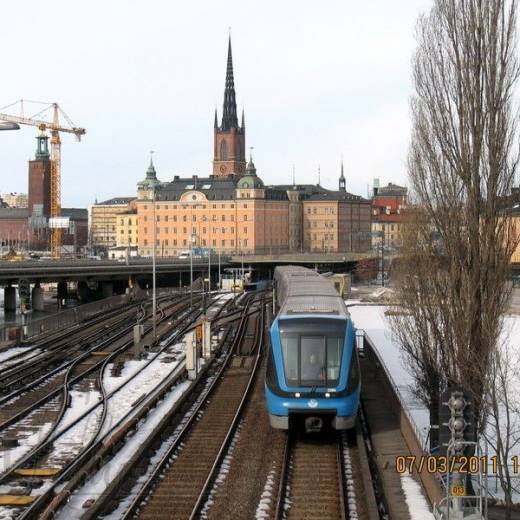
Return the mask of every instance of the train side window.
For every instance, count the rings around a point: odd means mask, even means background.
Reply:
[[[335,337],[327,337],[327,381],[329,385],[334,385],[338,384],[340,372],[341,361],[343,346],[343,338]]]
[[[298,382],[298,335],[283,335],[281,339],[285,375],[287,386],[295,386]]]

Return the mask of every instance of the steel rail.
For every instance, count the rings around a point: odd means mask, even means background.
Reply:
[[[94,404],[86,410],[65,428],[53,437],[47,435],[42,443],[41,442],[20,459],[12,466],[2,474],[0,474],[0,484],[8,478],[18,469],[47,448],[51,444],[59,437],[91,413],[95,409],[104,403],[100,401]],[[101,362],[102,366],[112,359],[126,350],[133,345],[133,338],[132,338],[116,349],[106,358]],[[165,346],[154,356],[136,373],[120,387],[115,390],[108,395],[109,398],[125,386],[143,370],[147,368],[150,363],[154,361],[157,356],[167,347]],[[53,424],[51,434],[58,428],[59,422]],[[147,334],[151,329],[150,325],[146,330]],[[64,391],[61,386],[58,391]],[[65,399],[66,404],[69,399]],[[175,328],[178,324],[172,326]],[[162,320],[166,319],[163,316]]]
[[[224,371],[225,371],[235,349],[240,342],[244,331],[246,321],[245,316],[247,312],[250,302],[246,301],[240,321],[234,336],[232,345],[213,380],[207,389],[204,396],[191,412],[191,414],[177,435],[174,441],[157,464],[134,497],[128,508],[122,515],[121,520],[127,520],[132,517],[139,507],[144,498],[150,493],[155,483],[160,477],[161,473],[168,464],[172,456],[189,433],[200,411],[205,405],[207,400],[212,394],[216,388]]]
[[[74,480],[74,475],[80,472],[82,467],[86,465],[91,459],[96,457],[96,452],[103,449],[105,440],[112,435],[114,431],[135,414],[149,409],[149,405],[139,404],[143,405],[137,410],[132,408],[103,436],[93,436],[87,448],[82,450],[76,457],[74,461],[63,469],[58,478],[31,504],[24,510],[19,519],[28,519],[40,514],[40,510],[48,504],[47,509],[39,518],[45,518],[49,515],[53,515],[55,511],[70,494],[73,486],[66,483],[74,481],[75,486],[80,484]],[[188,320],[186,324],[180,326],[176,332],[156,354],[138,371],[129,379],[118,388],[106,395],[105,403],[114,395],[128,385],[140,374],[165,350],[184,333],[187,326],[201,314],[197,308],[192,315],[185,316],[178,321]],[[184,368],[180,365],[175,368],[148,393],[153,397],[165,385],[171,385],[175,382],[169,379],[173,375],[176,381],[176,372],[181,372]],[[68,429],[91,413],[96,408],[103,403],[99,402],[88,409],[67,428]],[[53,438],[47,441],[48,446],[57,439]],[[56,490],[62,486],[65,483],[65,488],[60,490],[56,495]],[[177,323],[174,327],[179,327]],[[151,331],[151,326],[147,331]]]
[[[265,306],[263,297],[261,301],[260,315],[255,328],[255,346],[252,351],[256,351],[256,359],[250,377],[230,426],[212,466],[197,500],[190,515],[190,520],[197,518],[211,490],[211,488],[217,476],[217,472],[221,466],[244,412],[246,403],[248,402],[253,385],[256,379],[258,369],[263,351],[262,347],[263,343],[264,333]]]

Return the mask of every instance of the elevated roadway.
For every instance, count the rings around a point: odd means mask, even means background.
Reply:
[[[16,262],[0,262],[0,285],[5,285],[13,283],[20,279],[25,279],[29,282],[47,282],[89,280],[96,281],[128,279],[129,276],[140,277],[152,277],[152,262],[151,258],[130,259],[129,263],[113,260],[85,260],[81,259],[47,260],[32,260]],[[279,264],[296,264],[313,266],[352,267],[359,259],[373,258],[375,253],[313,253],[291,254],[221,256],[220,260],[221,268],[238,267],[242,265],[268,269]],[[190,271],[190,264],[189,259],[168,258],[157,258],[156,263],[156,271],[159,276],[177,273],[185,273]],[[193,271],[202,272],[208,268],[208,258],[193,258]],[[217,270],[218,256],[213,256],[211,260],[212,269]]]

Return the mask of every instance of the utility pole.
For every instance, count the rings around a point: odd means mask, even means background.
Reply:
[[[218,251],[218,288],[220,289],[222,288],[221,277],[221,257],[220,248]]]
[[[153,330],[153,342],[155,343],[157,338],[156,331],[156,228],[157,224],[156,219],[156,187],[154,183],[152,195],[153,211],[153,236],[152,259],[152,310],[153,318],[152,316]]]
[[[193,305],[193,250],[192,246],[194,238],[194,234],[192,232],[190,239],[190,292],[190,310],[192,309]]]

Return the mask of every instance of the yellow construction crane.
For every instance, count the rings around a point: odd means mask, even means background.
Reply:
[[[56,219],[61,216],[61,196],[60,189],[61,167],[61,145],[60,132],[73,133],[79,142],[87,130],[75,126],[71,120],[57,103],[44,103],[22,99],[5,107],[0,108],[0,121],[35,126],[44,134],[49,130],[51,134],[51,176],[50,180],[51,196],[50,220],[51,234],[51,252],[53,257],[59,257],[61,249],[61,229]],[[43,109],[29,117],[24,116],[24,109],[27,104],[35,104],[44,105]],[[8,109],[10,111],[18,107],[20,116],[2,112]],[[44,115],[52,111],[52,118],[49,122],[44,119]],[[61,124],[59,119],[60,113],[66,121],[65,125]]]

